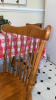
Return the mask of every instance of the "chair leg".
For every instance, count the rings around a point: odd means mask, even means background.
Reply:
[[[30,93],[30,96],[28,100],[32,100],[32,95]]]
[[[35,78],[35,85],[37,83],[36,76]]]
[[[11,66],[13,67],[14,60],[14,56],[12,59]]]
[[[32,62],[33,64],[34,56],[33,54],[32,60],[31,64]],[[35,79],[35,83],[37,83],[36,77]],[[31,57],[31,53],[30,52],[29,57]],[[39,74],[40,73],[40,69],[38,69]]]
[[[39,74],[40,73],[40,69],[38,69]]]
[[[14,56],[12,59],[11,66],[13,67],[14,60]],[[23,58],[20,58],[20,62],[24,61],[23,60]],[[18,59],[15,60],[18,62]]]

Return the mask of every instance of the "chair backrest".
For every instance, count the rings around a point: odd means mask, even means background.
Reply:
[[[49,39],[51,28],[51,26],[49,25],[44,29],[42,29],[38,27],[33,25],[29,25],[21,27],[14,27],[6,24],[2,26],[2,30],[6,32],[6,35],[5,40],[6,40],[5,44],[5,48],[4,61],[4,73],[6,73],[6,63],[7,53],[6,55],[7,51],[6,53],[7,43],[7,33],[10,32],[11,34],[11,40],[10,53],[9,62],[8,75],[10,72],[11,59],[11,55],[12,43],[12,36],[13,32],[15,34],[17,34],[17,39],[18,39],[18,35],[22,35],[21,42],[20,50],[17,66],[16,77],[17,77],[19,73],[19,79],[21,79],[22,71],[25,72],[23,74],[22,82],[26,83],[25,84],[26,89],[27,93],[26,97],[28,98],[31,91],[33,87],[33,85],[35,81],[35,77],[38,67],[41,57],[43,50],[47,39],[48,40]],[[22,43],[23,37],[24,35],[27,36],[26,40],[24,53],[23,56],[23,60],[21,66],[21,68],[19,68],[20,66],[20,57],[21,53]],[[27,54],[26,64],[24,70],[25,71],[21,70],[23,69],[23,65],[25,54],[27,43],[28,37],[31,37],[30,44],[29,45],[28,56]],[[32,37],[34,37],[35,38],[34,41],[32,52],[31,57],[29,62],[29,66],[27,70],[27,64],[29,56],[30,49],[31,45]],[[34,52],[35,44],[37,37],[39,39],[36,50],[32,66],[31,71],[30,69],[32,57]],[[16,42],[15,54],[15,58],[16,58],[17,44],[17,42],[18,40]],[[13,75],[14,73],[14,67],[12,73]],[[37,51],[38,52],[38,56],[37,53]],[[36,57],[37,54],[37,58]],[[27,71],[27,75],[26,73]],[[26,75],[26,79],[25,77]],[[28,78],[29,76],[29,80]],[[14,66],[15,68],[15,65]]]
[[[42,23],[38,23],[34,24],[26,23],[26,26],[30,25],[34,25],[42,28]]]

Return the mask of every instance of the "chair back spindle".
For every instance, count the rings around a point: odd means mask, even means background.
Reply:
[[[12,74],[14,74],[15,64],[16,54],[17,50],[17,46],[18,34],[17,35],[16,45],[15,50],[15,55],[14,59],[13,68]]]
[[[19,79],[21,79],[21,78],[23,67],[24,62],[25,54],[27,44],[28,36],[26,39],[25,49],[24,52],[23,59],[21,67],[20,75]]]
[[[36,40],[35,38],[34,43],[31,56],[28,68],[27,73],[25,84],[26,85],[27,85],[27,81],[30,70],[31,63],[34,51],[34,49]]]
[[[18,60],[17,69],[16,76],[18,76],[18,73],[20,76],[20,71],[19,73],[20,68],[20,58],[22,45],[23,36],[22,35],[21,40],[20,51]]]
[[[6,70],[6,64],[7,54],[6,49],[7,51],[7,34],[6,32],[5,39],[5,48],[4,59],[4,63],[3,61],[4,66],[3,70],[5,71],[3,71],[5,74]]]
[[[10,73],[10,69],[11,63],[11,55],[12,43],[12,35],[14,34],[11,34],[11,40],[10,51],[9,63],[8,73]]]

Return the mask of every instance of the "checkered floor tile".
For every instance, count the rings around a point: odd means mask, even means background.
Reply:
[[[51,62],[47,61],[45,62],[44,60],[44,66],[40,71],[40,73],[37,72],[36,76],[37,78],[37,82],[34,86],[33,90],[32,91],[32,100],[56,100],[56,65],[52,64]]]

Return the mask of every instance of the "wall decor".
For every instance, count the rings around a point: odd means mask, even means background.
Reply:
[[[26,0],[0,0],[1,5],[2,3],[7,4],[21,4],[26,5]]]

